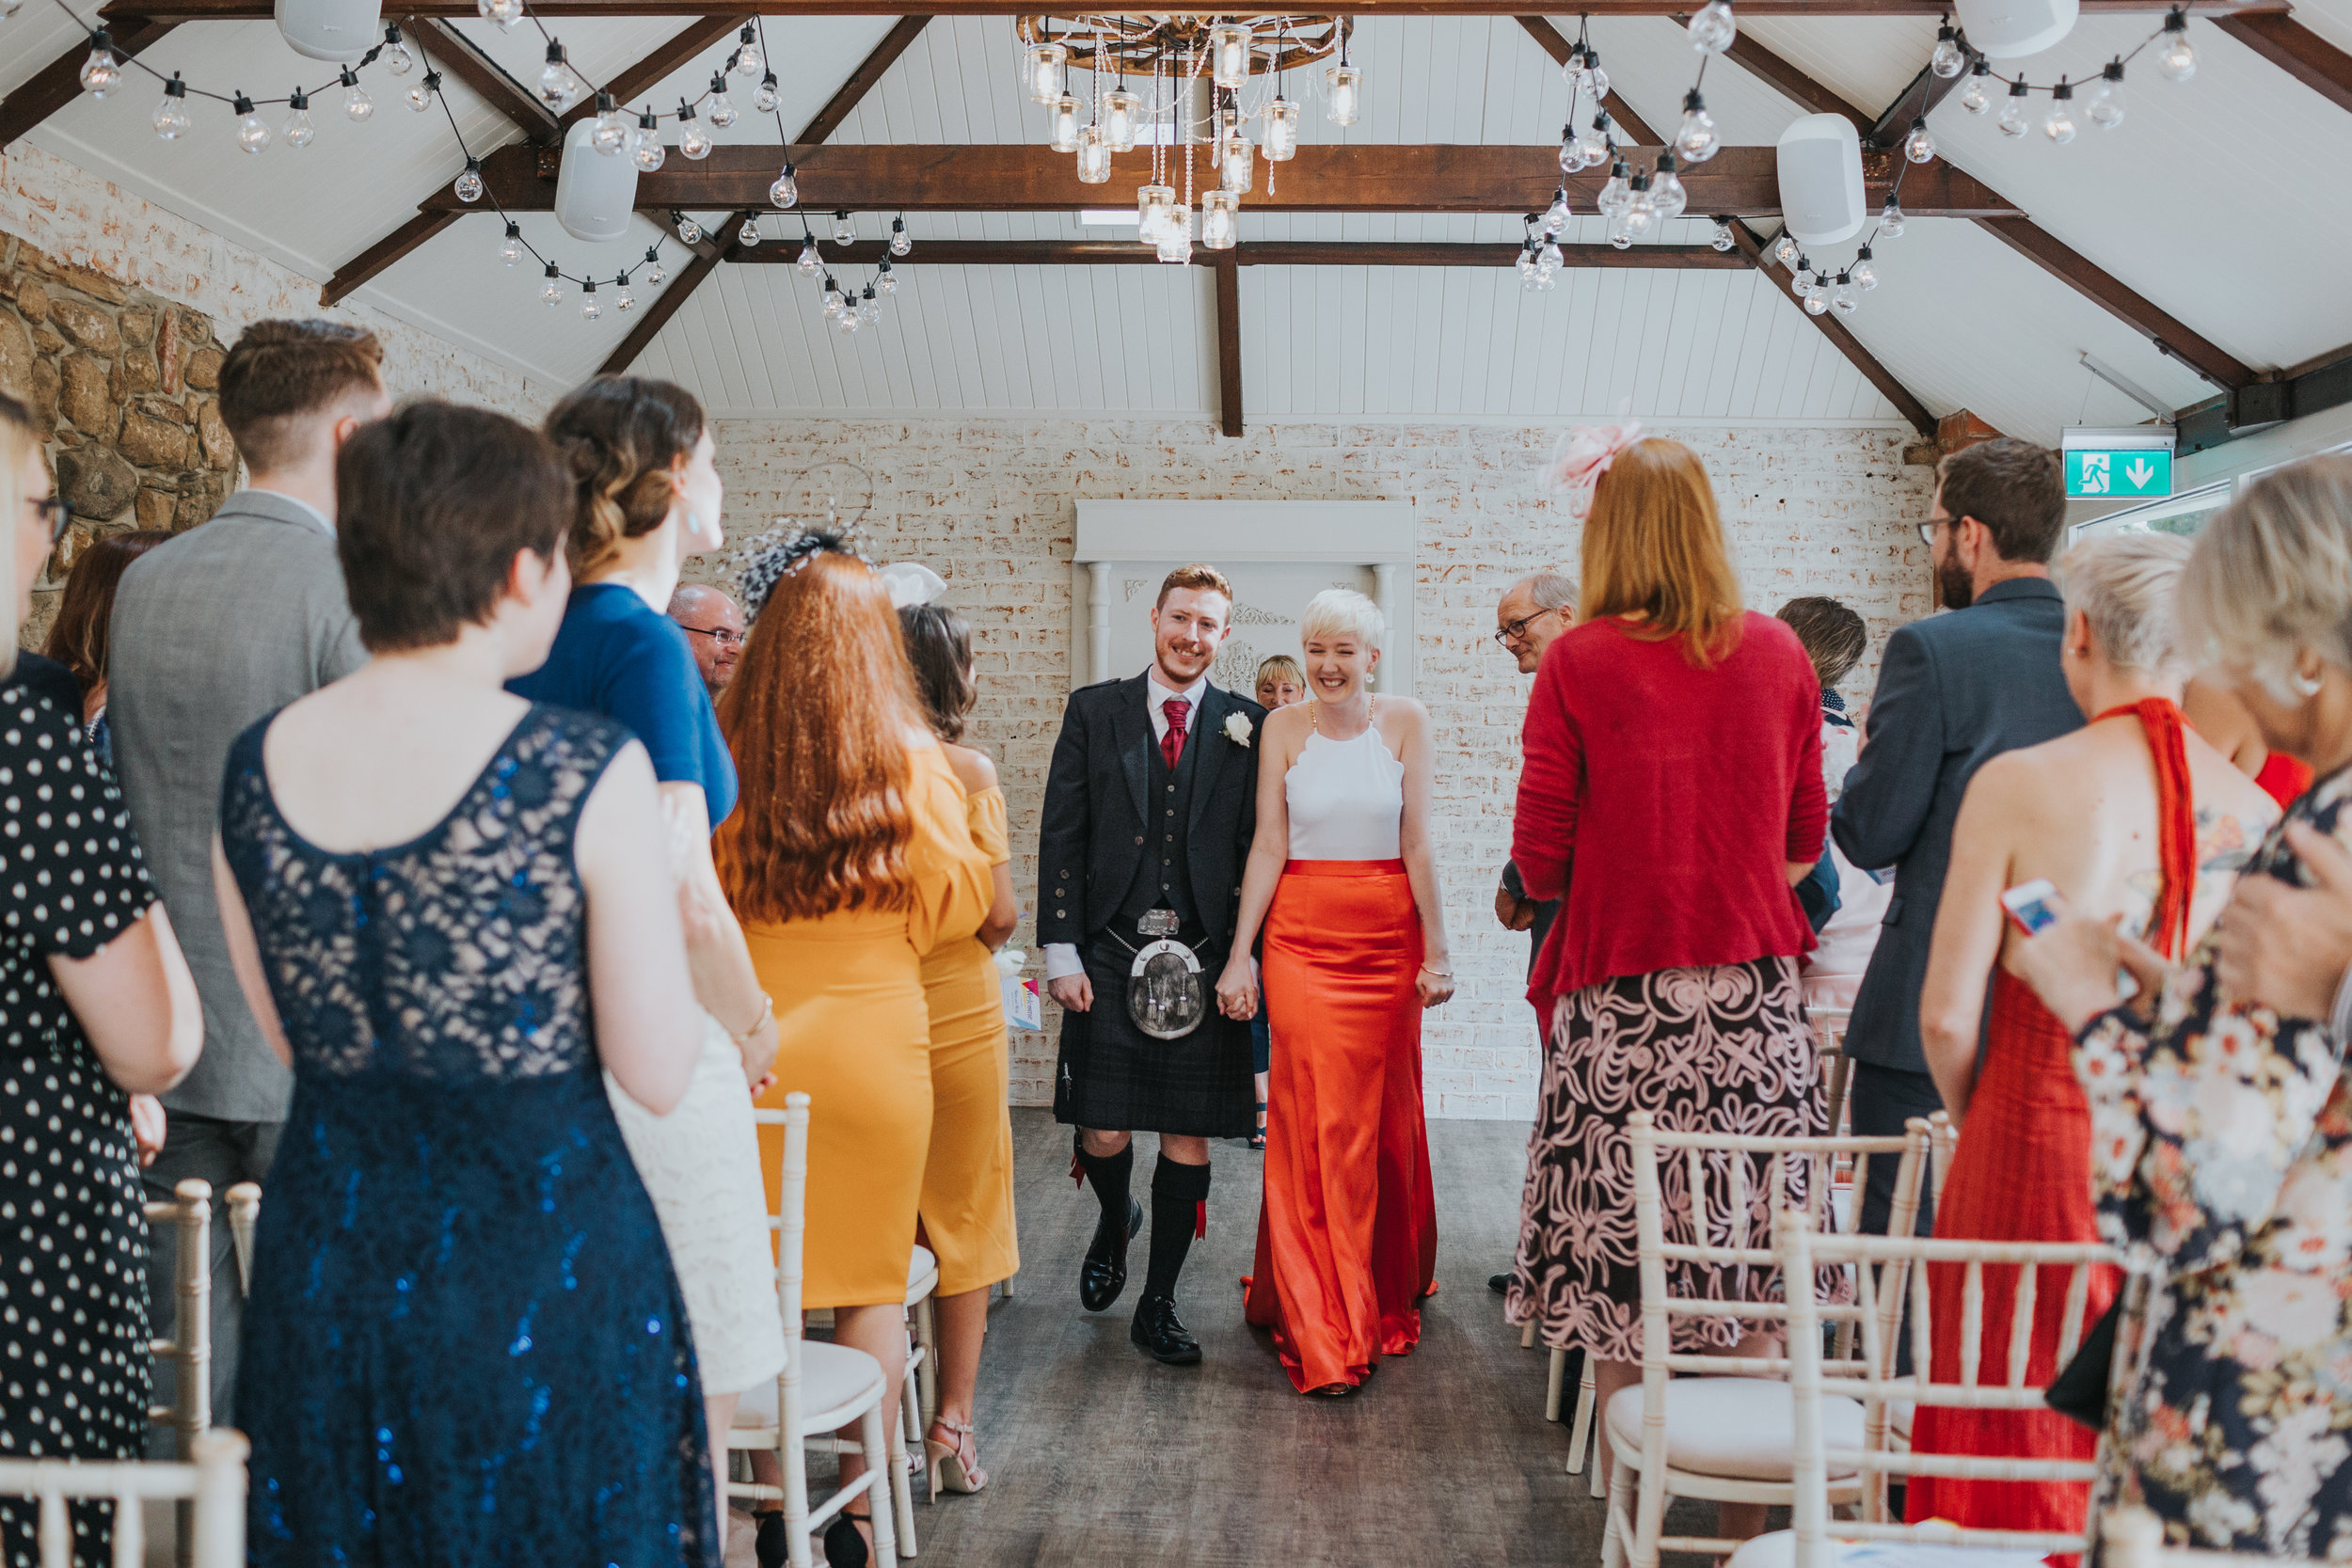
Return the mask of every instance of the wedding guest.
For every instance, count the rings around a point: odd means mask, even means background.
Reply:
[[[688,636],[694,660],[709,697],[714,703],[735,672],[744,636],[744,624],[740,610],[732,598],[717,588],[701,584],[681,584],[672,595],[666,612]]]
[[[2181,704],[2185,716],[2197,731],[2251,778],[2282,808],[2310,787],[2313,780],[2312,769],[2286,752],[2269,750],[2252,715],[2221,680],[2200,677],[2187,682]]]
[[[1384,1355],[1409,1354],[1421,1341],[1420,1301],[1432,1288],[1437,1222],[1421,1090],[1421,1010],[1444,1004],[1454,988],[1429,834],[1434,741],[1427,709],[1412,698],[1371,693],[1386,626],[1378,608],[1361,593],[1331,588],[1310,602],[1300,626],[1310,699],[1269,716],[1259,732],[1257,825],[1244,876],[1231,957],[1216,986],[1220,1009],[1246,1018],[1261,1008],[1250,949],[1263,927],[1266,991],[1289,1021],[1277,1070],[1255,1260],[1243,1306],[1248,1322],[1269,1330],[1284,1370],[1299,1392],[1339,1397],[1358,1392]]]
[[[2087,727],[1989,760],[1971,780],[1957,824],[1919,1010],[1926,1059],[1960,1132],[1934,1222],[1938,1238],[2000,1242],[2097,1243],[2090,1170],[2094,1133],[2090,1107],[2070,1069],[2071,1037],[2012,968],[2021,934],[1999,902],[2005,890],[2046,879],[2073,911],[2110,918],[2169,959],[2183,958],[2222,909],[2249,852],[2278,815],[2268,796],[2184,722],[2178,702],[2187,661],[2176,617],[2176,590],[2189,542],[2158,532],[2099,538],[2071,549],[2058,564],[2067,617],[2061,650],[2065,676]],[[1987,1481],[1925,1476],[1908,1483],[1908,1516],[1989,1528],[2073,1533],[2085,1529],[2090,1490],[2085,1482]],[[2055,1411],[1919,1409],[1910,1438],[1915,1452],[2085,1462],[2094,1457],[2095,1435]],[[1980,1271],[1983,1364],[2009,1367],[2017,1270],[1999,1266]],[[2068,1306],[2056,1290],[2039,1298],[2025,1377],[2036,1386],[2050,1382]],[[1932,1321],[1932,1376],[1941,1383],[1961,1382],[1961,1316],[1947,1311]],[[1963,1266],[1930,1263],[1930,1287],[1939,1300],[1959,1300]],[[2087,1322],[2104,1312],[2119,1283],[2112,1270],[2091,1278]]]
[[[922,976],[928,1008],[932,1118],[918,1210],[921,1240],[938,1259],[939,1281],[933,1301],[939,1341],[939,1410],[925,1442],[933,1492],[977,1493],[989,1479],[977,1460],[973,1413],[991,1287],[1020,1270],[1013,1196],[1014,1165],[1009,1106],[1009,1057],[1001,983],[993,957],[1017,925],[1005,799],[993,763],[985,752],[961,743],[967,713],[977,700],[968,622],[954,610],[921,602],[898,611],[922,711],[964,796],[965,819],[974,846],[990,863],[992,899],[973,938],[943,942],[923,958]]]
[[[239,1181],[266,1182],[294,1081],[265,1042],[230,969],[208,858],[220,806],[219,784],[232,740],[254,721],[365,663],[336,552],[338,452],[360,427],[389,413],[377,341],[365,329],[326,321],[263,321],[247,327],[229,351],[219,372],[218,410],[249,477],[207,523],[160,544],[123,571],[109,632],[108,718],[117,773],[158,892],[171,912],[202,1001],[205,1048],[194,1072],[167,1098],[171,1136],[145,1178],[150,1197],[167,1200],[179,1180],[202,1179],[218,1194]],[[225,1287],[210,1291],[213,1414],[217,1424],[234,1424],[243,1291]],[[174,1244],[160,1238],[147,1262],[150,1309],[156,1334],[169,1332],[174,1312]],[[229,1226],[212,1227],[212,1276],[228,1286],[238,1279]],[[159,1376],[158,1401],[170,1400],[168,1367]]]
[[[1268,712],[1305,700],[1306,679],[1296,661],[1285,655],[1274,655],[1260,662],[1254,685],[1257,700]],[[1262,1003],[1250,1020],[1253,1047],[1257,1125],[1248,1141],[1250,1148],[1262,1150],[1266,1147],[1266,1119],[1272,1045],[1270,1012]]]
[[[151,1356],[147,1304],[124,1275],[148,1245],[130,1098],[165,1091],[187,1073],[203,1043],[196,991],[112,780],[81,743],[81,710],[28,681],[15,648],[35,581],[72,515],[55,490],[30,415],[20,402],[0,394],[0,595],[8,622],[0,648],[0,776],[13,783],[0,805],[8,875],[0,884],[0,1212],[8,1221],[0,1355],[9,1385],[0,1406],[0,1459],[137,1460],[147,1444]],[[111,1561],[111,1505],[77,1502],[69,1514],[74,1561]],[[30,1499],[0,1502],[0,1537],[14,1562],[31,1563],[40,1511]]]
[[[2152,1254],[2156,1272],[2141,1374],[2113,1401],[2101,1496],[2155,1512],[2170,1543],[2272,1557],[2321,1557],[2352,1529],[2352,1452],[2342,1440],[2342,1368],[2352,1354],[2352,1320],[2342,1292],[2352,1196],[2352,1085],[2321,1016],[2223,998],[2215,942],[2175,971],[2094,908],[2075,911],[2015,950],[2017,969],[2074,1039],[2074,1063],[2098,1132],[2090,1166],[2102,1239]],[[2196,539],[2179,591],[2187,645],[2208,651],[2235,698],[2253,714],[2266,745],[2312,767],[2319,780],[2262,841],[2241,878],[2241,888],[2273,879],[2293,889],[2312,875],[2297,844],[2352,842],[2352,459],[2326,455],[2260,476]],[[2144,998],[2161,998],[2157,1017],[2118,1000],[2117,965],[2129,966]]]
[[[2064,531],[2066,499],[2058,453],[2026,442],[1997,437],[1946,456],[1940,464],[1931,520],[1922,524],[1941,607],[1958,613],[1915,622],[1896,630],[1887,641],[1867,722],[1867,742],[1831,815],[1832,833],[1849,862],[1867,871],[1895,867],[1893,892],[1855,1001],[1843,1049],[1852,1064],[1849,1104],[1856,1135],[1899,1135],[1910,1117],[1926,1117],[1943,1106],[1919,1042],[1918,1004],[1955,822],[1970,777],[1991,757],[2077,729],[2082,716],[2065,684],[2059,651],[2065,610],[2047,564]],[[1883,1234],[1893,1199],[1893,1162],[1874,1161],[1862,1199],[1860,1228]],[[1923,1203],[1917,1223],[1923,1235],[1931,1227],[1932,1207]]]
[[[1798,966],[1814,941],[1792,888],[1818,862],[1825,821],[1817,681],[1796,635],[1773,618],[1743,610],[1706,471],[1688,447],[1614,427],[1575,432],[1556,473],[1583,519],[1581,615],[1544,657],[1528,713],[1512,851],[1531,897],[1565,897],[1537,962],[1530,991],[1551,1017],[1508,1315],[1535,1324],[1544,1344],[1584,1351],[1603,1417],[1616,1431],[1638,1425],[1641,1328],[1627,1115],[1642,1108],[1671,1128],[1772,1135],[1817,1135],[1825,1129]],[[1676,1324],[1678,1349],[1755,1354],[1764,1339],[1723,1320],[1684,1320]],[[1668,1243],[1692,1243],[1678,1164],[1663,1173]],[[1777,1279],[1743,1272],[1740,1279],[1686,1277],[1681,1294],[1778,1291]],[[1725,1503],[1723,1534],[1736,1538],[1761,1530],[1760,1506]],[[1755,1227],[1765,1226],[1770,1184],[1758,1178]]]
[[[751,1086],[764,1084],[777,1046],[776,1023],[741,931],[720,886],[709,837],[735,806],[737,776],[687,640],[659,608],[671,603],[682,560],[720,546],[723,493],[703,409],[690,392],[666,382],[599,376],[566,396],[548,413],[544,430],[571,468],[575,507],[565,547],[572,583],[561,626],[543,664],[508,681],[508,689],[530,700],[612,719],[637,736],[650,756],[677,863],[679,905],[696,991],[692,1014],[702,1043],[691,1083],[676,1107],[658,1116],[609,1078],[616,1118],[656,1208],[687,1305],[707,1409],[722,1532],[725,1525],[725,1441],[740,1393],[775,1378],[786,1361]]]
[[[2241,878],[2213,936],[2220,997],[2229,1002],[2258,1004],[2282,1016],[2325,1019],[2338,1049],[2352,1041],[2352,855],[2298,820],[2288,820],[2282,837],[2296,856],[2311,885],[2301,888],[2272,878]]]
[[[114,765],[110,727],[106,720],[109,634],[112,610],[122,574],[129,564],[171,536],[164,531],[135,531],[101,535],[81,551],[70,571],[43,652],[72,673],[81,691],[80,717],[87,741],[103,765],[111,770]]]
[[[1833,807],[1842,793],[1845,778],[1857,759],[1859,735],[1837,688],[1867,650],[1867,629],[1860,614],[1832,597],[1809,596],[1791,600],[1774,613],[1796,633],[1813,665],[1821,691],[1822,766],[1826,796]],[[1808,1009],[1851,1010],[1891,896],[1891,887],[1852,864],[1832,840],[1825,851],[1836,876],[1836,908],[1817,931],[1818,945],[1804,973]]]
[[[767,1105],[796,1090],[811,1095],[803,1304],[834,1311],[834,1340],[875,1355],[896,1391],[907,1352],[904,1304],[933,1130],[930,1035],[921,964],[925,954],[974,938],[992,906],[993,870],[967,827],[967,799],[925,717],[888,592],[870,566],[832,534],[802,533],[758,557],[742,582],[754,626],[721,716],[741,776],[741,806],[717,837],[721,875],[783,1029]],[[843,1514],[823,1541],[835,1568],[857,1568],[871,1546],[869,1516]],[[761,1140],[770,1181],[781,1169],[781,1136]],[[781,1515],[762,1522],[762,1538],[783,1545]],[[844,1482],[864,1473],[862,1457],[841,1457]]]
[[[651,1202],[632,1167],[597,1069],[658,1112],[678,1103],[697,1061],[699,1032],[652,775],[643,747],[609,720],[517,700],[500,685],[545,658],[564,610],[573,479],[561,455],[529,428],[487,411],[423,402],[358,432],[341,451],[338,546],[369,666],[248,727],[230,751],[215,862],[230,955],[265,1039],[296,1076],[294,1101],[256,1239],[240,1421],[252,1442],[248,1552],[259,1568],[345,1560],[421,1567],[507,1562],[519,1542],[547,1562],[707,1565],[719,1558],[692,1338]]]

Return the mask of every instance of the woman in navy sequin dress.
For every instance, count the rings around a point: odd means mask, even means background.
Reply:
[[[570,479],[541,436],[488,412],[421,404],[356,435],[340,458],[340,551],[371,666],[256,724],[233,746],[224,782],[218,880],[239,975],[264,1028],[296,1069],[296,1092],[262,1214],[237,1397],[253,1445],[249,1537],[253,1563],[716,1568],[720,1554],[689,1323],[652,1206],[621,1140],[598,1068],[659,1112],[683,1093],[701,1045],[649,764],[641,747],[612,722],[505,695],[500,682],[544,658],[565,604]]]

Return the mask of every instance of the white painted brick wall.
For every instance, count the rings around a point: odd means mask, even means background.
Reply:
[[[877,559],[923,559],[950,582],[948,601],[972,618],[981,694],[970,738],[997,756],[1010,805],[1016,889],[1025,911],[1033,906],[1036,836],[1043,780],[1070,678],[1070,575],[1076,499],[1184,497],[1200,499],[1386,499],[1411,502],[1422,516],[1413,586],[1420,629],[1418,695],[1430,706],[1439,741],[1435,828],[1460,993],[1423,1031],[1428,1110],[1438,1117],[1526,1118],[1533,1114],[1539,1065],[1532,1013],[1522,999],[1527,939],[1502,931],[1491,916],[1493,879],[1506,853],[1527,683],[1491,641],[1495,601],[1513,578],[1548,562],[1576,563],[1579,531],[1534,480],[1558,434],[1549,427],[1276,422],[1229,441],[1201,420],[979,419],[725,420],[717,433],[733,533],[748,537],[781,511],[797,477],[818,461],[852,461],[872,473],[876,494],[866,528]],[[1848,691],[1866,698],[1878,647],[1894,627],[1927,612],[1925,552],[1910,525],[1927,514],[1931,469],[1901,465],[1904,429],[1697,426],[1659,430],[1692,445],[1712,475],[1752,607],[1768,611],[1799,593],[1827,593],[1854,606],[1869,622],[1873,656]],[[1011,1097],[1022,1105],[1050,1101],[1052,1022],[1046,1035],[1015,1035]],[[1035,949],[1026,922],[1013,941]]]
[[[21,140],[0,150],[0,230],[31,242],[51,255],[150,291],[210,315],[224,347],[256,319],[328,318],[369,327],[384,347],[386,383],[396,397],[432,396],[488,406],[534,424],[563,388],[548,388],[371,307],[349,302],[323,309],[318,282],[122,189],[75,165]]]

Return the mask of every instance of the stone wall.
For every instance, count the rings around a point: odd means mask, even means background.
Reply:
[[[1025,419],[723,420],[717,433],[732,535],[748,538],[783,509],[797,479],[818,462],[857,463],[872,476],[875,498],[865,526],[877,559],[923,559],[949,581],[948,602],[973,619],[981,693],[970,737],[997,758],[1010,804],[1016,888],[1025,912],[1034,906],[1034,857],[1044,773],[1071,678],[1071,571],[1076,499],[1402,499],[1418,509],[1420,545],[1411,582],[1419,630],[1417,695],[1430,706],[1439,743],[1435,832],[1460,993],[1424,1029],[1425,1085],[1432,1115],[1518,1118],[1532,1115],[1539,1068],[1532,1013],[1522,1000],[1527,939],[1502,931],[1492,917],[1493,879],[1506,855],[1527,682],[1491,641],[1496,599],[1513,578],[1547,562],[1577,562],[1579,531],[1534,480],[1558,430],[1517,425],[1276,422],[1224,440],[1207,421]],[[1658,431],[1690,442],[1709,466],[1752,607],[1769,610],[1799,593],[1833,594],[1867,616],[1873,654],[1848,691],[1867,697],[1878,650],[1893,627],[1928,612],[1926,554],[1911,525],[1928,514],[1931,468],[1903,463],[1906,429],[1696,425]],[[1015,1036],[1012,1094],[1018,1104],[1050,1101],[1053,1019],[1046,1034]],[[1037,952],[1026,915],[1015,943]]]

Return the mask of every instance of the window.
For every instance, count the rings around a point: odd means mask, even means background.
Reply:
[[[2112,513],[2071,529],[2068,544],[2130,531],[2159,531],[2193,538],[2233,498],[2234,481],[2223,481],[2163,499]]]

